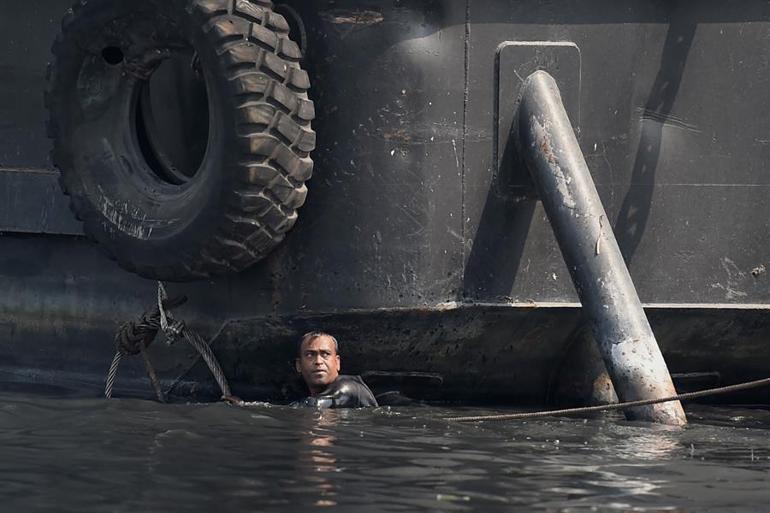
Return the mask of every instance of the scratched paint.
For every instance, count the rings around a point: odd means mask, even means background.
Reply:
[[[577,205],[570,189],[571,178],[565,174],[559,165],[556,157],[553,151],[553,146],[551,142],[551,138],[549,122],[545,120],[541,123],[533,114],[531,117],[531,130],[535,137],[535,144],[542,150],[544,157],[548,163],[553,175],[556,180],[556,187],[563,199],[563,205],[570,209],[575,209]]]
[[[748,293],[740,289],[748,274],[740,269],[733,260],[728,257],[724,257],[720,260],[720,264],[726,276],[724,282],[716,282],[711,285],[712,288],[722,290],[724,294],[725,299],[732,300],[748,297]]]
[[[332,10],[321,13],[321,18],[328,22],[337,25],[344,25],[367,26],[375,25],[383,22],[384,18],[383,14],[379,12],[371,10],[340,10]]]

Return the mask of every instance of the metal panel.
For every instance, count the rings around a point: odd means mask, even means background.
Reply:
[[[272,270],[277,308],[285,312],[308,309],[335,309],[433,304],[457,298],[461,281],[463,248],[461,178],[463,167],[463,67],[465,6],[459,2],[354,2],[298,2],[294,4],[307,23],[309,43],[308,64],[313,82],[312,96],[317,110],[318,149],[313,155],[316,165],[307,203],[299,212],[299,221],[275,256],[264,264]],[[240,293],[248,294],[249,282],[258,272],[255,268],[236,281]]]
[[[3,43],[0,47],[0,168],[45,169],[50,167],[48,158],[49,144],[45,131],[45,112],[43,106],[44,81],[50,48],[58,30],[61,18],[73,2],[60,0],[38,0],[21,4],[5,0],[0,2],[0,32],[3,36]]]
[[[573,41],[581,50],[580,143],[643,301],[734,302],[764,302],[770,300],[770,288],[760,268],[768,266],[770,203],[763,200],[770,190],[767,135],[770,131],[770,104],[766,85],[770,58],[768,48],[760,44],[770,28],[770,7],[758,1],[729,5],[717,2],[493,2],[470,2],[470,77],[468,101],[468,133],[482,132],[494,122],[494,102],[489,90],[495,74],[494,56],[499,44],[511,40]],[[516,300],[569,301],[575,298],[545,216],[534,201],[497,195],[494,180],[494,142],[485,137],[467,141],[465,195],[466,233],[472,240],[465,276],[465,297],[486,300]],[[731,279],[742,281],[737,294],[727,294],[725,261],[735,262]]]
[[[58,172],[43,170],[0,170],[0,200],[2,204],[0,211],[0,232],[44,233],[51,234],[82,235],[81,223],[77,221],[68,207],[68,198],[63,195],[58,184]]]

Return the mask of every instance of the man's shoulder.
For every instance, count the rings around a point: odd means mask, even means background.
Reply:
[[[372,392],[360,376],[354,375],[339,375],[325,390],[316,396],[307,397],[303,400],[292,403],[292,406],[299,407],[334,408],[348,408],[377,407],[378,403]]]
[[[339,375],[335,381],[329,388],[331,393],[336,399],[337,407],[374,407],[378,406],[377,402],[372,392],[359,375]]]

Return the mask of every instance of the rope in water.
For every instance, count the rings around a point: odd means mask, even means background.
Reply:
[[[166,401],[161,390],[159,381],[145,350],[155,338],[162,325],[163,312],[168,308],[173,308],[182,304],[187,300],[184,296],[170,300],[164,297],[158,304],[143,314],[138,321],[129,321],[120,326],[115,336],[116,351],[112,361],[106,378],[104,395],[108,399],[112,397],[114,385],[117,376],[117,372],[124,355],[142,355],[146,369],[157,398],[161,402]],[[163,292],[165,296],[165,288]]]
[[[144,361],[147,373],[158,401],[165,402],[165,395],[162,390],[161,384],[145,350],[156,337],[159,331],[167,337],[169,344],[179,337],[183,338],[195,349],[205,362],[218,385],[224,398],[232,395],[228,382],[214,354],[209,345],[197,332],[185,326],[184,322],[174,320],[166,310],[178,306],[186,301],[184,297],[168,300],[164,285],[159,282],[157,305],[143,315],[139,321],[124,323],[115,335],[116,351],[106,377],[104,394],[107,399],[111,398],[119,366],[124,355],[141,355]]]
[[[115,380],[117,375],[117,371],[122,358],[123,353],[118,350],[115,354],[107,374],[105,386],[105,390],[104,394],[107,399],[111,399],[113,390]]]
[[[159,402],[164,403],[166,402],[165,395],[162,390],[162,387],[159,379],[146,352],[146,348],[144,346],[140,346],[140,353],[145,364],[145,368],[156,396]]]
[[[228,382],[213,352],[208,344],[195,331],[188,329],[184,329],[183,335],[189,344],[196,349],[209,368],[212,375],[219,386],[223,398],[229,398],[232,394]]]
[[[770,385],[770,378],[763,379],[693,392],[679,394],[663,398],[631,401],[614,404],[533,412],[525,412],[509,414],[450,417],[443,419],[449,421],[465,422],[488,421],[522,420],[553,416],[559,416],[616,410],[656,404],[678,400],[688,400],[757,388]]]

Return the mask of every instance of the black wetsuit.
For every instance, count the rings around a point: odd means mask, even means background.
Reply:
[[[378,404],[373,394],[363,381],[359,376],[339,375],[337,379],[318,395],[308,397],[292,404],[293,406],[304,407],[329,408],[346,408],[377,407]]]

